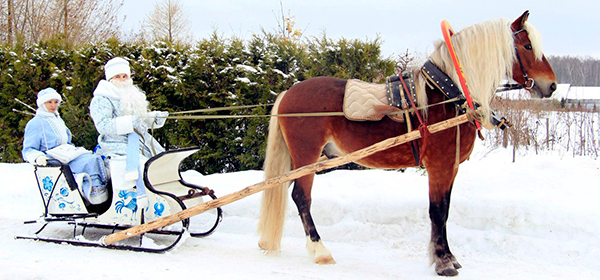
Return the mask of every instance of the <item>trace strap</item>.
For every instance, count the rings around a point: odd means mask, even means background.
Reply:
[[[419,131],[423,140],[423,145],[422,149],[420,148],[417,140],[410,141],[410,144],[416,164],[422,167],[423,165],[421,154],[424,153],[427,146],[427,137],[431,134],[428,129],[426,121],[423,121],[422,117],[418,110],[411,94],[403,78],[401,73],[398,74],[399,77],[405,92],[406,92],[412,108],[418,119],[420,124],[418,128]],[[410,118],[407,118],[406,121],[409,128],[410,133],[410,122],[411,122]]]
[[[338,116],[345,116],[345,112],[321,112],[274,114],[255,114],[233,115],[175,115],[178,114],[186,114],[192,112],[209,112],[230,110],[235,109],[239,109],[240,106],[236,106],[232,107],[224,107],[208,109],[202,109],[178,112],[170,112],[168,117],[154,117],[154,118],[177,119],[187,120],[198,119],[228,119],[251,118],[287,117],[315,117]],[[456,102],[460,100],[457,98],[453,98],[437,103],[424,106],[419,106],[415,108],[410,108],[403,110],[391,112],[387,115],[396,115],[405,114],[405,112],[414,112],[418,110],[422,110],[433,106]],[[254,105],[242,106],[246,107],[270,106],[274,104],[268,104],[264,105]]]
[[[450,37],[454,34],[454,33],[449,23],[445,19],[441,23],[441,27],[445,42],[454,65],[457,74],[466,99],[468,104],[471,109],[475,109],[474,106],[473,101],[468,91],[466,80],[459,61],[457,57]],[[481,130],[481,126],[479,122],[475,121],[478,130]]]
[[[212,112],[221,111],[226,111],[239,109],[243,109],[261,107],[271,106],[274,104],[260,104],[256,105],[241,105],[237,106],[221,107],[213,108],[199,109],[186,111],[174,112],[169,113],[171,114],[179,114],[200,113]]]

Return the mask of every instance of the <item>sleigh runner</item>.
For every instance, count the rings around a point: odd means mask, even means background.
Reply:
[[[143,178],[146,189],[146,198],[138,197],[135,185],[130,185],[114,176],[108,185],[107,201],[96,205],[82,193],[81,183],[85,176],[73,175],[68,165],[57,160],[50,160],[46,166],[35,166],[35,174],[43,204],[44,212],[40,219],[25,222],[25,224],[43,224],[32,236],[18,236],[17,239],[28,239],[85,246],[103,246],[101,239],[104,235],[174,214],[204,201],[217,198],[211,189],[191,184],[183,180],[179,171],[181,161],[199,150],[199,148],[188,148],[163,152],[148,160],[145,165]],[[200,237],[208,236],[216,229],[222,218],[222,210],[218,208],[209,213],[189,219],[184,219],[173,225],[154,230],[134,240],[108,246],[110,248],[152,252],[163,252],[172,248],[185,236]]]

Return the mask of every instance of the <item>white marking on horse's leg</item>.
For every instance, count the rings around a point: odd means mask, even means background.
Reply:
[[[441,258],[436,255],[435,251],[436,251],[434,242],[430,242],[429,251],[429,255],[431,264],[435,264],[435,269],[437,274],[441,276],[454,276],[458,275],[457,269],[463,267],[458,263],[456,259],[453,255],[449,254]]]
[[[332,256],[330,252],[323,244],[321,240],[320,240],[316,242],[311,241],[309,236],[307,236],[307,241],[306,248],[308,252],[314,259],[317,264],[335,264],[335,261]]]
[[[307,240],[306,247],[306,249],[310,256],[313,257],[315,256],[316,249],[315,242],[313,242],[311,241],[309,236],[306,236]]]
[[[429,244],[428,249],[428,253],[430,264],[431,265],[436,264],[437,262],[437,258],[435,252],[435,245],[433,241],[430,241]]]

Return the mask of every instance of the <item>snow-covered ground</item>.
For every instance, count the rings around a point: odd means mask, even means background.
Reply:
[[[409,169],[405,172],[376,170],[358,171],[337,171],[317,176],[313,190],[313,216],[325,244],[332,253],[338,264],[321,266],[313,263],[304,248],[305,239],[299,218],[291,202],[281,253],[266,256],[257,246],[256,226],[259,208],[260,193],[223,207],[224,219],[214,234],[205,238],[187,238],[175,249],[163,254],[155,254],[53,244],[13,239],[15,235],[30,234],[38,227],[22,224],[24,220],[36,219],[41,213],[41,203],[31,165],[0,163],[0,279],[347,279],[440,279],[429,264],[427,249],[430,230],[428,214],[427,177],[419,169]],[[490,152],[478,144],[472,158],[462,165],[454,186],[448,228],[448,237],[452,251],[463,266],[458,277],[464,279],[600,279],[600,161],[589,158],[557,154],[533,155],[521,154],[513,164],[511,150],[498,149]],[[213,188],[219,197],[263,180],[261,171],[249,171],[205,176],[188,170],[183,175],[187,181]]]

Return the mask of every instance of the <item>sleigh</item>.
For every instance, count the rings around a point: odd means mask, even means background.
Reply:
[[[43,204],[43,214],[39,219],[25,222],[25,224],[42,224],[32,236],[18,236],[17,239],[31,239],[41,241],[86,246],[103,246],[110,248],[150,252],[163,252],[172,248],[186,236],[199,237],[207,236],[214,232],[222,218],[222,211],[219,207],[205,214],[182,220],[178,223],[153,230],[135,239],[108,245],[103,245],[102,237],[113,232],[122,230],[180,212],[208,200],[217,199],[213,190],[186,182],[182,179],[179,168],[181,161],[199,150],[199,148],[185,148],[161,153],[149,159],[144,166],[143,179],[146,189],[146,198],[138,197],[135,185],[118,179],[115,175],[108,183],[108,200],[99,204],[94,204],[82,193],[80,176],[74,175],[68,165],[53,159],[49,160],[47,166],[35,166],[35,174]],[[112,161],[120,159],[110,159],[112,166]]]

